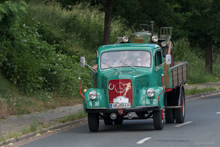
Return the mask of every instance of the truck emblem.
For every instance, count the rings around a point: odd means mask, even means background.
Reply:
[[[117,93],[124,93],[125,89],[125,85],[121,82],[120,82],[116,85],[115,90]]]
[[[114,90],[118,93],[124,93],[123,96],[127,96],[126,95],[129,90],[130,88],[131,90],[131,83],[127,83],[125,84],[121,82],[120,82],[115,85],[111,83],[108,85],[108,89],[111,90],[116,89]]]

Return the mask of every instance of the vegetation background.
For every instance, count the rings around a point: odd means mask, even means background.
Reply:
[[[79,63],[80,56],[85,56],[89,64],[95,58],[97,47],[103,44],[104,30],[104,10],[99,0],[93,0],[89,1],[83,0],[53,0],[30,0],[22,1],[18,0],[10,1],[0,0],[0,95],[0,119],[13,114],[19,115],[66,105],[71,105],[81,102],[79,95],[78,82],[78,77],[82,78],[82,87],[86,88],[90,87],[90,70],[87,68],[80,68]],[[191,0],[187,1],[181,0],[168,0],[170,1],[158,0],[153,1],[147,0],[117,0],[113,8],[113,19],[111,25],[111,43],[115,43],[117,38],[125,34],[129,34],[134,30],[142,23],[149,24],[150,20],[155,20],[156,26],[155,31],[159,31],[159,28],[165,26],[173,26],[174,52],[175,61],[189,61],[189,83],[200,83],[220,81],[220,65],[218,64],[220,60],[219,39],[218,34],[220,25],[217,25],[220,20],[219,8],[220,4],[217,0]],[[211,71],[207,68],[206,61],[207,47],[209,52],[213,53],[211,59]],[[211,37],[211,49],[209,47]]]

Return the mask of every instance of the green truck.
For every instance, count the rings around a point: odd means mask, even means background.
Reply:
[[[80,77],[79,80],[79,85],[80,93],[83,98],[84,109],[87,114],[88,112],[88,125],[91,132],[97,132],[99,129],[99,122],[101,117],[104,121],[104,125],[122,125],[124,119],[148,119],[153,118],[153,122],[155,130],[162,130],[165,122],[168,123],[183,123],[185,118],[185,102],[184,85],[188,80],[188,62],[174,62],[173,59],[172,27],[164,27],[160,29],[159,35],[154,35],[153,22],[151,22],[150,31],[142,30],[134,33],[130,36],[119,37],[117,43],[115,44],[100,46],[97,51],[97,57],[91,66],[86,63],[84,57],[81,57],[80,61],[83,68],[86,64],[91,70],[92,89],[84,90],[84,94],[81,93]],[[141,25],[145,27],[149,25]]]

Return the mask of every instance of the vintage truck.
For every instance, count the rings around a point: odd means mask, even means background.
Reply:
[[[90,67],[82,56],[80,60],[82,68],[86,65],[92,69],[91,74],[92,88],[84,91],[86,93],[82,94],[81,90],[80,77],[79,80],[79,85],[80,93],[83,98],[84,109],[87,114],[88,112],[88,125],[91,132],[97,132],[99,129],[99,122],[101,117],[104,121],[104,125],[121,125],[125,119],[144,119],[153,118],[153,122],[155,130],[162,130],[165,122],[168,123],[183,123],[185,118],[185,102],[184,85],[188,80],[188,62],[173,62],[172,46],[173,47],[171,35],[172,35],[172,27],[163,27],[160,31],[159,37],[153,33],[153,22],[151,22],[151,30],[149,31],[142,30],[142,31],[133,33],[130,37],[126,36],[118,38],[118,43],[99,47],[97,51],[97,57]]]

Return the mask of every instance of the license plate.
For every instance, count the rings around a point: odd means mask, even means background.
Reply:
[[[114,103],[110,104],[110,107],[113,108],[130,108],[131,106],[131,104],[129,103]]]

